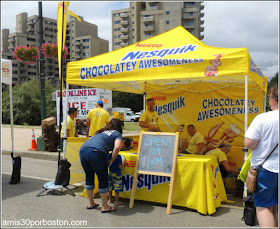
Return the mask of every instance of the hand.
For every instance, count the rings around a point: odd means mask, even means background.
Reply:
[[[238,176],[240,173],[240,172],[241,171],[237,170],[233,173]]]
[[[108,166],[109,168],[112,164],[112,160],[109,160],[108,162]]]
[[[124,161],[123,165],[126,166],[127,165],[127,161]]]
[[[153,127],[149,129],[154,132],[158,132],[159,130],[159,128],[157,127],[151,126]]]

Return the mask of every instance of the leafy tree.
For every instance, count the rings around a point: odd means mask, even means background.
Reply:
[[[112,101],[113,107],[126,107],[130,108],[135,112],[141,111],[143,108],[143,95],[141,94],[126,93],[124,92],[113,91],[112,94]]]
[[[273,85],[278,85],[278,72],[277,72],[274,77],[269,80],[268,85],[267,91],[269,91],[271,87],[275,86]],[[269,102],[267,98],[266,105],[266,111],[270,111]]]
[[[39,84],[39,80],[35,78],[29,81],[13,87],[13,108],[14,124],[18,124],[21,125],[25,124],[32,125],[41,125],[41,104],[40,97],[41,99]],[[49,80],[46,80],[45,86],[46,94],[45,92],[46,100],[46,116],[48,117],[52,116],[56,116],[56,105],[55,101],[52,101],[52,92],[53,92],[59,89],[52,86]],[[10,104],[9,91],[7,88],[2,95],[2,123],[10,123]]]

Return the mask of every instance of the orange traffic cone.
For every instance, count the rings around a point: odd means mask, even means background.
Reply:
[[[35,133],[33,128],[32,130],[32,138],[31,149],[27,149],[30,150],[37,150],[37,146],[35,138]]]

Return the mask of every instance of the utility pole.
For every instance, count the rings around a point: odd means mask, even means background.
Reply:
[[[45,79],[44,62],[44,58],[43,54],[40,49],[39,66],[40,85],[41,95],[41,120],[44,120],[46,117],[46,107],[45,88]],[[39,47],[41,47],[43,43],[43,26],[42,7],[42,2],[38,2],[39,16]]]

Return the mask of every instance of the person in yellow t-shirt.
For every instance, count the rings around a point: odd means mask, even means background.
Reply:
[[[148,109],[144,111],[139,120],[139,125],[142,129],[144,131],[149,131],[156,132],[160,131],[159,127],[158,126],[158,113],[155,111],[154,110],[155,104],[154,99],[150,98],[146,100],[147,107]]]
[[[226,178],[228,173],[233,173],[237,175],[241,172],[237,170],[230,167],[227,160],[226,154],[228,154],[229,153],[231,149],[231,145],[226,141],[225,140],[221,140],[217,145],[217,148],[210,151],[205,154],[207,155],[211,155],[215,156],[219,165],[220,171],[224,182],[225,184],[225,178]]]
[[[86,124],[88,128],[87,129],[87,137],[89,137],[93,136],[96,132],[97,131],[103,128],[105,128],[104,127],[106,123],[106,127],[109,123],[109,113],[103,109],[103,103],[101,100],[97,102],[96,107],[95,109],[90,110],[87,116],[87,119]]]
[[[200,155],[203,154],[204,144],[204,138],[202,134],[200,132],[196,131],[195,127],[192,125],[188,125],[187,130],[190,136],[189,137],[183,144],[182,151],[181,149],[180,153],[192,154],[196,154]]]
[[[68,112],[67,121],[67,137],[78,137],[78,134],[76,128],[76,123],[75,119],[77,116],[77,108],[70,108]],[[63,139],[64,135],[65,127],[65,122],[63,122],[63,125],[61,131],[61,136]]]

